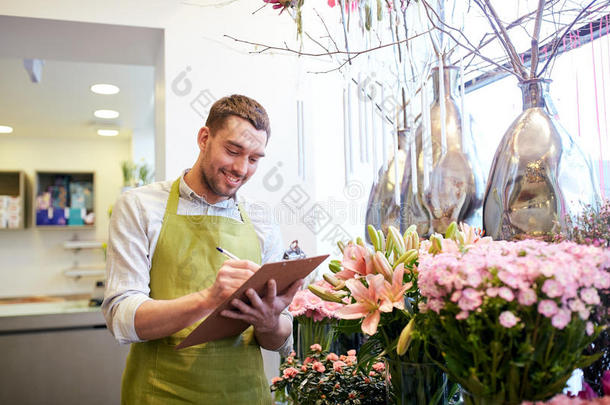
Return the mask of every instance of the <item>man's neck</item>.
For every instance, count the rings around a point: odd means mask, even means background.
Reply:
[[[213,193],[209,192],[209,187],[202,181],[201,177],[196,175],[196,170],[192,167],[184,176],[185,183],[200,197],[204,199],[207,203],[212,205],[229,199],[230,197],[214,196],[214,198],[209,198]],[[235,199],[235,196],[231,197]]]

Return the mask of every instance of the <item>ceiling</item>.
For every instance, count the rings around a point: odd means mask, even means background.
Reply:
[[[98,137],[97,130],[106,127],[120,130],[118,138],[127,138],[135,131],[154,134],[154,67],[163,51],[163,30],[150,28],[6,16],[0,15],[0,124],[14,127],[14,132],[6,136],[37,137],[43,136],[60,137]],[[23,58],[39,58],[45,60],[40,83],[32,83],[23,65]],[[90,86],[97,83],[110,83],[121,87],[117,95],[100,95],[90,92]],[[111,109],[119,111],[120,116],[113,120],[102,120],[94,117],[93,112],[98,109]]]
[[[97,129],[108,128],[120,130],[118,138],[130,137],[133,130],[150,131],[152,136],[154,121],[154,70],[153,66],[107,64],[49,60],[45,60],[42,72],[42,80],[38,83],[33,83],[24,67],[22,58],[0,58],[0,125],[8,125],[15,129],[9,136],[38,137],[42,136],[83,138],[88,137],[97,137]],[[114,95],[98,95],[90,91],[90,86],[97,83],[109,83],[119,86],[120,92]],[[117,119],[105,120],[94,117],[93,112],[99,109],[109,109],[118,111],[120,115]]]

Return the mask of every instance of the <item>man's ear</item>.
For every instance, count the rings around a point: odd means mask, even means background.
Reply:
[[[198,145],[201,151],[204,151],[207,144],[207,142],[210,136],[210,131],[208,127],[206,126],[202,126],[204,127],[201,127],[198,133],[197,140]]]

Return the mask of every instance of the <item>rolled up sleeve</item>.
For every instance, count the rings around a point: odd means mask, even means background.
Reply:
[[[282,345],[276,350],[281,356],[286,357],[293,351],[293,347],[294,341],[292,332],[290,334]],[[288,319],[291,325],[293,324],[293,317],[291,313],[290,313],[287,308],[279,315]]]
[[[149,244],[142,215],[141,205],[134,194],[127,192],[121,196],[114,206],[110,222],[106,272],[107,280],[106,289],[102,309],[108,328],[119,343],[124,344],[143,341],[138,337],[135,328],[135,314],[139,306],[144,302],[151,299],[149,295],[150,269]]]

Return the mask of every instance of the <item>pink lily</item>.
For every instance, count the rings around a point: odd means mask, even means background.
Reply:
[[[483,237],[485,231],[479,228],[469,226],[467,223],[462,222],[460,225],[460,233],[459,238],[461,243],[466,246],[475,244],[481,241],[487,241],[491,238],[487,237]]]
[[[366,247],[350,242],[344,249],[344,254],[342,262],[342,270],[335,274],[335,277],[344,280],[352,279],[358,275],[365,276],[373,272],[373,267],[370,253]]]
[[[353,297],[357,303],[347,305],[337,311],[336,314],[339,318],[346,319],[357,319],[364,318],[362,325],[362,331],[367,334],[372,335],[376,333],[380,318],[381,312],[391,312],[393,307],[391,302],[384,295],[384,279],[382,275],[378,274],[374,275],[367,275],[366,280],[368,284],[368,289],[360,280],[354,279],[346,280],[346,285],[351,292]]]
[[[400,263],[394,271],[392,278],[392,283],[384,281],[385,288],[384,295],[392,304],[396,308],[401,310],[404,309],[404,294],[407,290],[411,288],[413,284],[410,282],[403,284],[404,268],[404,264]]]
[[[373,267],[376,273],[383,275],[386,280],[390,281],[392,278],[392,268],[390,264],[385,256],[382,252],[378,251],[372,257]]]

